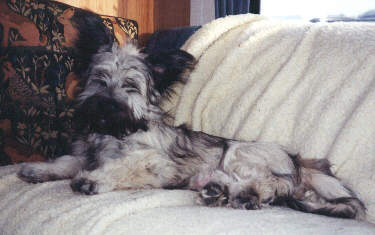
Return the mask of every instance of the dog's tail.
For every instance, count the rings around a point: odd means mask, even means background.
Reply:
[[[300,191],[296,190],[292,198],[288,203],[290,207],[307,212],[342,218],[347,218],[364,219],[366,210],[364,204],[357,197],[352,190],[347,187],[337,178],[332,174],[328,160],[324,159],[301,159],[299,156],[298,161],[300,165],[299,174],[301,182]]]

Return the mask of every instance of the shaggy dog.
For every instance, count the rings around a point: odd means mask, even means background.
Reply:
[[[72,179],[70,184],[73,191],[89,195],[116,190],[151,188],[181,188],[199,191],[203,204],[210,206],[225,206],[234,208],[257,209],[271,205],[284,205],[301,211],[346,218],[363,218],[366,208],[350,189],[344,186],[332,173],[328,161],[324,159],[304,159],[287,151],[285,147],[273,143],[237,141],[209,135],[204,133],[190,130],[183,125],[175,127],[166,124],[163,120],[164,114],[158,103],[160,98],[175,81],[185,77],[185,72],[193,69],[194,57],[180,49],[154,55],[142,54],[133,44],[121,48],[116,45],[110,48],[104,48],[95,55],[87,73],[87,84],[79,97],[78,120],[82,135],[74,142],[71,155],[62,156],[53,162],[35,163],[25,164],[18,173],[19,177],[25,181],[35,183],[63,179]]]

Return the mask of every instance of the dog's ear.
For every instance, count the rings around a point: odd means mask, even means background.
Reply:
[[[176,82],[180,82],[184,83],[188,75],[193,69],[196,62],[195,58],[187,52],[179,49],[172,49],[174,50],[159,51],[148,54],[145,58],[146,62],[152,70],[155,87],[159,92],[162,95],[169,92],[169,88]]]

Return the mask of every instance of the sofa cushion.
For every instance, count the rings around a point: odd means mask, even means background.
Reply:
[[[200,26],[188,26],[186,27],[181,27],[169,29],[161,30],[157,31],[152,34],[150,38],[147,42],[145,48],[144,47],[145,52],[150,54],[157,53],[160,51],[171,50],[179,48],[199,29],[202,27]]]
[[[0,105],[0,165],[37,160],[52,159],[68,152],[70,143],[74,132],[72,126],[72,116],[74,112],[74,98],[79,90],[79,85],[83,83],[79,75],[88,65],[91,56],[101,45],[111,43],[116,39],[120,44],[128,40],[137,40],[138,32],[136,21],[115,17],[98,15],[91,12],[53,1],[31,0],[2,0],[0,4]]]

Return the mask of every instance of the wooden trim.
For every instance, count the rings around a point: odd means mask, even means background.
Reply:
[[[190,0],[180,0],[176,1],[166,0],[155,0],[154,23],[154,28],[157,30],[161,29],[165,29],[174,27],[190,25]]]
[[[127,17],[127,18],[136,20],[138,24],[139,28],[139,41],[140,45],[144,45],[152,33],[158,30],[166,29],[175,27],[190,26],[190,0],[123,0],[119,6],[119,15]]]
[[[114,16],[119,16],[118,13],[118,3],[122,1],[120,0],[58,0],[56,1],[60,2],[76,7],[92,11],[96,13],[105,15]]]
[[[124,0],[120,2],[118,13],[120,17],[121,16],[131,19],[136,20],[138,24],[139,30],[139,40],[140,44],[144,44],[148,38],[151,33],[155,31],[154,22],[154,16],[155,0]]]
[[[137,21],[139,28],[139,41],[142,46],[145,43],[151,34],[158,30],[176,27],[189,26],[190,24],[190,0],[58,0],[58,1],[77,7],[93,11],[93,12],[106,15],[123,17]]]

